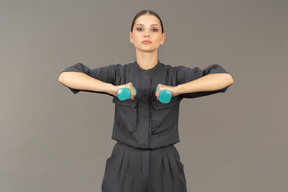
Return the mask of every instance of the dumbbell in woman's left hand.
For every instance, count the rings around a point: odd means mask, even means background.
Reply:
[[[165,103],[169,103],[171,99],[171,97],[173,97],[177,95],[176,90],[177,86],[170,86],[161,84],[157,84],[159,85],[157,86],[155,91],[155,95],[160,102]],[[160,93],[161,91],[161,95]]]

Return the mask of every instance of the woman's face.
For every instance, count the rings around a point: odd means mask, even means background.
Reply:
[[[152,15],[146,15],[148,14],[140,16],[137,20],[136,20],[133,28],[133,32],[129,32],[130,42],[134,44],[135,48],[139,51],[150,52],[157,51],[158,47],[165,42],[165,33],[162,34],[162,31],[160,22],[158,18]]]

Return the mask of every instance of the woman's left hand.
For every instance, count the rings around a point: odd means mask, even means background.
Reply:
[[[155,94],[155,95],[157,98],[158,101],[159,99],[159,95],[160,91],[164,90],[168,90],[172,93],[172,97],[179,95],[177,93],[177,86],[170,86],[162,84],[158,84],[157,91]]]

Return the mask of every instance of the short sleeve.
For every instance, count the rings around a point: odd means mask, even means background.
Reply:
[[[62,71],[61,73],[64,72],[81,72],[86,74],[94,78],[102,81],[108,83],[115,84],[116,79],[117,69],[118,68],[120,67],[120,64],[114,65],[110,65],[93,69],[91,69],[85,65],[81,63],[77,63],[77,64],[71,66]],[[110,95],[109,93],[103,92],[93,91],[76,89],[69,87],[65,85],[68,88],[75,94],[79,92],[79,91],[90,92],[98,93],[102,94],[106,94]]]
[[[209,74],[223,73],[227,73],[230,74],[223,68],[219,65],[217,64],[213,64],[203,70],[202,70],[198,67],[191,68],[183,66],[177,66],[176,69],[176,77],[177,85],[187,83],[187,82],[195,80]],[[198,97],[205,96],[221,92],[225,93],[229,86],[219,90],[202,92],[198,92],[181,94],[181,97],[184,98],[194,98]]]

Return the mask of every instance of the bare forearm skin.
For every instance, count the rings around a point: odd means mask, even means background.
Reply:
[[[175,96],[181,94],[197,92],[209,91],[213,91],[222,89],[232,84],[233,84],[233,79],[231,75],[227,73],[219,73],[217,74],[211,74],[207,75],[195,80],[176,86],[174,91]]]
[[[117,87],[110,83],[107,83],[94,78],[81,72],[63,72],[59,75],[58,80],[59,82],[69,87],[76,89],[94,91],[105,92],[115,96],[117,95]]]
[[[220,73],[216,74],[210,74],[195,80],[182,84],[175,86],[170,86],[158,84],[158,88],[156,95],[157,99],[158,99],[160,91],[164,89],[170,90],[172,92],[172,96],[176,96],[181,94],[197,92],[209,91],[213,91],[221,89],[233,84],[233,79],[231,75],[226,73]],[[117,96],[117,90],[124,87],[128,87],[132,93],[131,98],[132,100],[136,94],[134,91],[132,83],[128,83],[124,85],[116,86],[112,84],[101,81],[83,73],[79,72],[62,72],[58,79],[59,82],[67,86],[75,89],[95,91],[105,92],[115,96]]]

